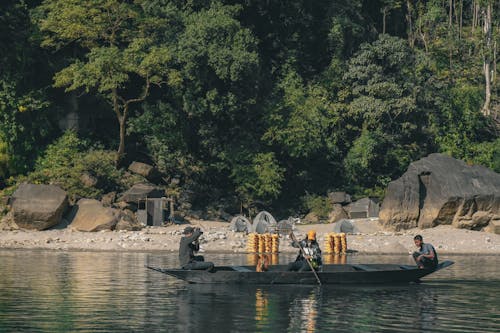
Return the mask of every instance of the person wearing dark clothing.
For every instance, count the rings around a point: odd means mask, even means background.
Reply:
[[[294,247],[298,248],[302,247],[295,261],[288,264],[288,271],[311,271],[311,266],[316,270],[322,265],[321,251],[319,246],[316,240],[316,232],[312,230],[309,231],[306,239],[300,241],[294,240],[291,245]],[[308,259],[311,264],[309,266]]]
[[[212,271],[214,268],[214,264],[211,262],[205,262],[204,257],[200,255],[196,256],[193,254],[197,251],[199,251],[199,238],[203,232],[198,228],[194,228],[189,226],[184,229],[183,233],[184,237],[181,237],[179,248],[179,259],[181,268],[187,270],[205,270]]]
[[[433,246],[429,243],[424,243],[421,235],[414,236],[414,242],[418,249],[418,251],[413,252],[413,257],[416,263],[419,268],[428,268],[435,269],[438,264],[438,257],[436,252]]]

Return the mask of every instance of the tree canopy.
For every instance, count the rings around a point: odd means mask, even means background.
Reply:
[[[233,211],[256,202],[284,210],[306,210],[322,202],[328,191],[345,190],[357,197],[367,195],[381,196],[388,182],[400,176],[411,162],[436,151],[474,163],[482,164],[500,173],[500,104],[497,74],[500,10],[498,3],[490,0],[327,1],[199,0],[7,0],[0,3],[0,176],[0,188],[27,177],[38,182],[60,182],[76,195],[98,196],[125,186],[119,179],[127,163],[136,160],[154,164],[167,179],[179,179],[177,193],[191,208],[225,205]],[[102,188],[94,190],[82,185],[77,175],[86,171],[101,179]],[[119,160],[115,172],[109,168],[110,155]],[[81,163],[70,162],[76,157]]]

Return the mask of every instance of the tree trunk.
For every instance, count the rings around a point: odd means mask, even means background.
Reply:
[[[407,14],[406,16],[408,24],[408,42],[411,48],[414,48],[415,40],[415,38],[413,30],[413,23],[412,19],[413,11],[412,5],[410,0],[407,0],[406,2],[407,10]]]
[[[120,110],[119,98],[118,93],[115,87],[112,91],[112,96],[113,108],[117,118],[119,125],[119,132],[120,140],[115,163],[117,167],[118,167],[124,154],[125,148],[125,140],[126,112],[125,112],[129,105],[125,105],[123,115]]]
[[[386,19],[387,11],[387,7],[384,7],[382,11],[383,17],[383,27],[382,34],[385,34],[386,30]]]
[[[459,28],[459,38],[460,40],[462,36],[463,22],[463,0],[460,0],[460,11]]]
[[[450,78],[453,74],[453,65],[452,61],[453,49],[453,14],[453,0],[449,0],[449,19],[448,36],[449,58]]]
[[[120,137],[119,145],[117,153],[117,165],[119,165],[123,158],[125,154],[125,145],[126,125],[126,117],[128,109],[128,105],[125,105],[123,115],[118,119],[119,121],[119,139]]]
[[[483,115],[490,116],[491,112],[490,110],[491,94],[491,55],[492,51],[491,49],[492,45],[491,40],[492,14],[491,16],[492,9],[492,5],[490,1],[486,6],[486,10],[484,12],[484,17],[483,30],[485,41],[485,47],[483,61],[483,65],[485,80],[485,101],[482,110]]]

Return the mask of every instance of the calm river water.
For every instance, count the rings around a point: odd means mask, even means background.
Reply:
[[[356,286],[350,287],[328,286],[225,286],[191,285],[157,272],[145,269],[143,265],[164,266],[177,266],[176,254],[146,253],[20,251],[0,250],[0,332],[500,332],[500,256],[441,256],[441,258],[456,261],[455,265],[424,278],[424,283],[399,286]],[[385,256],[351,255],[346,258],[347,263],[371,263],[380,262],[406,264],[411,263],[409,256]],[[253,261],[251,256],[243,254],[208,254],[209,259],[220,265],[227,264],[243,265]],[[281,255],[277,260],[285,264],[293,255]]]

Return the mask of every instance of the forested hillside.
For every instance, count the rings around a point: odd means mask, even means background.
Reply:
[[[1,0],[0,5],[0,188],[7,189],[22,181],[58,184],[76,196],[98,197],[110,191],[122,191],[132,181],[125,171],[132,160],[155,165],[163,174],[162,182],[171,195],[191,204],[191,208],[223,205],[233,210],[256,203],[297,212],[321,206],[328,191],[343,190],[357,196],[381,196],[388,182],[400,176],[411,162],[436,151],[500,171],[500,100],[497,71],[500,36],[500,1],[485,0],[312,0],[128,0]],[[96,184],[85,184],[80,175],[87,173],[99,180]]]

